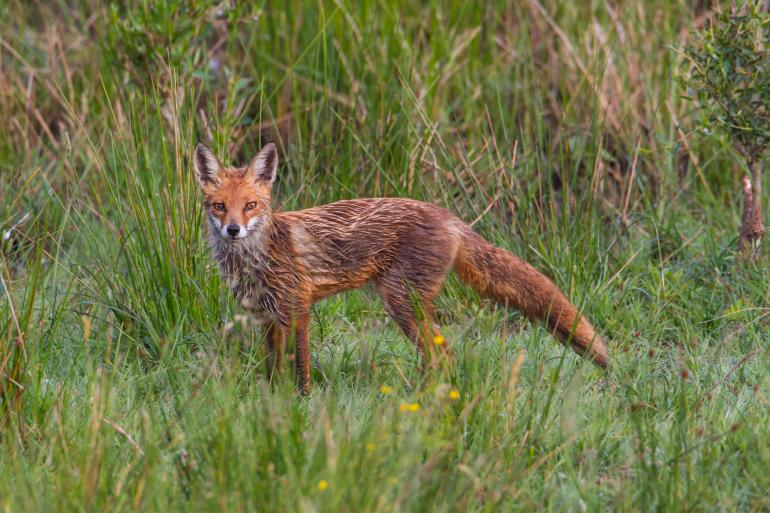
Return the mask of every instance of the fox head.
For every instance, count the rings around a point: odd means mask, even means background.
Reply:
[[[204,198],[204,209],[212,229],[216,230],[223,239],[233,242],[239,241],[254,233],[263,231],[270,221],[271,212],[271,189],[276,177],[278,158],[276,147],[273,143],[267,144],[244,168],[224,168],[210,148],[199,142],[195,147],[193,160],[194,166]]]

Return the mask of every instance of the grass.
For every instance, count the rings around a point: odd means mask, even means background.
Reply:
[[[113,8],[94,1],[6,2],[0,7],[0,230],[0,414],[0,508],[6,511],[651,511],[757,511],[770,509],[770,358],[768,250],[754,263],[735,254],[742,170],[724,139],[690,130],[690,113],[676,79],[679,47],[691,29],[707,22],[712,11],[680,1],[566,3],[549,0],[510,2],[238,2],[124,2]],[[543,329],[488,304],[451,278],[438,304],[444,334],[456,353],[455,367],[420,377],[415,352],[388,318],[375,294],[364,289],[316,304],[312,320],[313,392],[301,399],[289,378],[272,390],[265,384],[262,339],[246,327],[226,335],[222,327],[238,313],[204,244],[199,196],[188,157],[196,140],[209,140],[221,155],[242,164],[266,141],[276,141],[283,152],[275,198],[280,209],[302,208],[343,198],[382,195],[421,198],[454,210],[488,239],[517,253],[553,277],[610,341],[612,368],[604,374],[559,346]]]

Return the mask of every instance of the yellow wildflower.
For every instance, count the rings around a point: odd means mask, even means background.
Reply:
[[[327,489],[329,485],[327,481],[322,479],[318,483],[318,487],[319,491],[323,491]]]
[[[415,402],[408,405],[408,407],[409,411],[414,412],[418,411],[420,408],[420,404]]]
[[[434,344],[438,346],[443,345],[445,342],[445,340],[443,336],[439,334],[440,335],[436,335],[433,340]]]
[[[375,444],[370,442],[371,443],[367,443],[366,448],[367,452],[372,452],[375,450],[376,446]]]
[[[454,389],[452,389],[449,393],[449,399],[453,401],[455,401],[459,399],[460,398],[460,394],[458,390]]]
[[[380,388],[380,392],[383,394],[389,394],[392,392],[393,388],[387,385],[382,385]]]

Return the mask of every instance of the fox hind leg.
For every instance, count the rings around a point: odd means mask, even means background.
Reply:
[[[381,296],[386,310],[405,334],[416,346],[420,357],[423,372],[427,365],[437,367],[442,360],[441,356],[447,356],[451,358],[451,354],[434,321],[433,310],[433,300],[440,288],[440,282],[431,287],[410,287],[408,283],[400,274],[390,273],[377,281],[377,288]]]

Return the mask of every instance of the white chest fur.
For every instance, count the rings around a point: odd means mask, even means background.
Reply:
[[[250,282],[246,284],[242,283],[237,284],[233,289],[239,299],[240,304],[249,314],[255,323],[262,325],[269,324],[275,320],[275,316],[266,307],[268,296],[267,292],[262,283],[256,282]],[[242,292],[238,292],[239,288]]]
[[[267,265],[264,255],[264,237],[256,233],[236,245],[224,243],[216,234],[211,234],[210,241],[216,257],[220,264],[220,269],[228,287],[232,290],[238,303],[249,315],[255,323],[263,325],[273,322],[276,318],[275,299],[270,289],[264,282],[266,276],[265,271]]]

